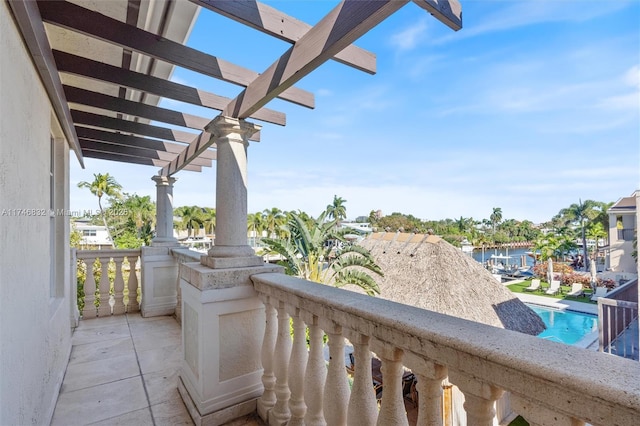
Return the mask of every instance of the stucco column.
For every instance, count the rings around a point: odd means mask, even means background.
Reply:
[[[247,156],[248,138],[260,129],[260,126],[230,117],[218,116],[208,124],[205,130],[211,134],[217,148],[216,193],[216,233],[214,245],[209,251],[207,256],[202,259],[203,264],[215,269],[232,267],[255,266],[262,264],[262,260],[247,243]]]
[[[173,177],[156,175],[151,178],[156,184],[156,235],[152,241],[152,246],[173,246],[178,245],[178,241],[173,235],[173,185],[177,179]]]

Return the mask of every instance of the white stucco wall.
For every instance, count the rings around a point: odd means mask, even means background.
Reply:
[[[0,3],[0,114],[0,425],[48,424],[51,418],[71,347],[71,331],[69,286],[64,283],[69,282],[68,227],[65,219],[59,220],[55,235],[61,250],[54,260],[58,268],[59,297],[51,297],[50,275],[50,219],[49,215],[50,189],[50,136],[62,137],[52,116],[49,101],[12,18],[7,2]],[[64,139],[58,139],[57,166],[64,171],[56,183],[57,190],[63,192],[59,205],[68,205],[68,170],[69,152]],[[31,215],[12,209],[44,209],[32,211]]]

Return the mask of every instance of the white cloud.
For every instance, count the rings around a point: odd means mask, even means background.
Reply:
[[[427,23],[426,18],[423,17],[422,19],[398,33],[391,36],[390,43],[395,47],[401,50],[411,50],[425,37],[427,29]]]

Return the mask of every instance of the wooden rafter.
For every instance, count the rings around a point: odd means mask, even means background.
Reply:
[[[136,164],[158,167],[162,167],[168,163],[167,161],[157,159],[141,158],[125,155],[107,152],[95,151],[87,149],[82,151],[85,157],[113,161]],[[190,165],[183,170],[199,172],[201,171],[201,166]]]
[[[350,0],[342,2],[328,14],[289,49],[273,64],[244,90],[222,111],[222,115],[243,119],[250,116],[283,91],[294,84],[349,45],[372,28],[406,4],[408,0],[367,1],[359,0]],[[159,172],[163,175],[175,174],[194,157],[184,154],[179,156]]]
[[[185,145],[176,143],[124,134],[86,127],[76,126],[75,130],[80,139],[91,140],[107,143],[115,145],[120,145],[138,147],[177,154],[183,151]],[[200,154],[199,158],[204,158],[214,160],[216,159],[216,151],[212,150],[206,150]]]
[[[247,1],[209,0],[189,0],[194,3],[262,32],[287,42],[295,43],[307,33],[312,26],[269,6],[254,0]],[[351,44],[335,55],[333,59],[339,62],[370,74],[376,74],[376,55]]]
[[[144,158],[157,159],[165,161],[171,161],[176,155],[165,151],[155,150],[133,146],[115,145],[97,141],[86,139],[79,137],[80,144],[83,149],[98,151]],[[197,166],[208,167],[212,167],[212,160],[199,157],[193,160],[191,164]]]
[[[71,109],[71,115],[75,123],[79,124],[120,131],[172,141],[178,142],[189,143],[195,135],[194,134],[172,129],[129,121],[83,111],[75,110]]]
[[[59,71],[127,87],[198,106],[202,106],[220,111],[227,105],[230,99],[192,87],[131,71],[54,49],[53,54]],[[285,114],[265,108],[263,108],[251,117],[256,119],[280,125],[286,125]]]
[[[458,0],[413,0],[418,6],[426,10],[443,23],[455,31],[462,29],[462,8]]]
[[[257,77],[257,73],[213,56],[127,24],[99,13],[65,1],[38,1],[43,21],[71,30],[100,39],[105,41],[173,64],[218,79],[245,87]],[[312,93],[291,86],[290,90],[282,92],[280,98],[305,107],[314,108],[314,97]]]

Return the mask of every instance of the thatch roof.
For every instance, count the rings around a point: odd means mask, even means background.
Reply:
[[[541,319],[500,283],[476,261],[452,245],[437,236],[401,233],[373,233],[359,244],[370,250],[385,275],[383,278],[375,277],[381,289],[380,297],[402,303],[494,326],[536,335],[543,331],[545,327]]]

